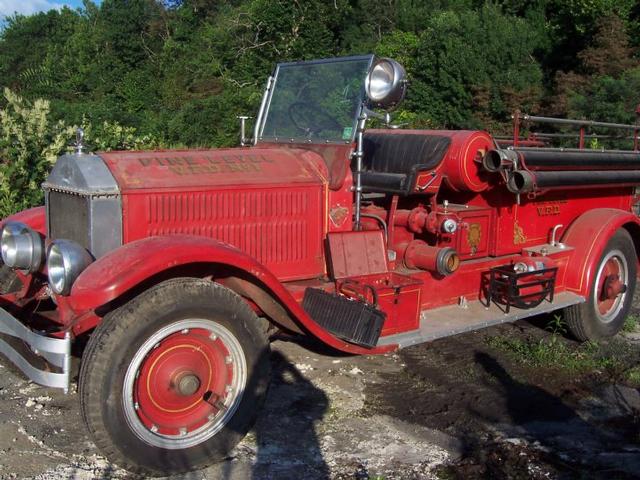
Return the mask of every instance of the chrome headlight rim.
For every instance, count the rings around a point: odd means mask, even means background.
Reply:
[[[18,270],[28,273],[34,273],[40,269],[44,261],[44,239],[39,232],[34,230],[24,223],[12,221],[8,221],[3,226],[0,232],[0,253],[3,263],[14,270]]]
[[[365,90],[370,106],[383,109],[390,111],[397,107],[402,101],[406,93],[407,81],[406,72],[403,66],[394,60],[389,58],[378,58],[373,64],[370,69],[365,81]]]
[[[74,283],[78,277],[94,260],[90,253],[83,247],[75,242],[63,239],[59,239],[52,242],[49,246],[47,252],[47,272],[49,285],[53,293],[65,296],[69,294]]]

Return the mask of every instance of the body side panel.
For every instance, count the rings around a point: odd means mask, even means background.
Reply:
[[[228,265],[244,271],[267,286],[305,330],[325,343],[339,350],[351,353],[366,354],[381,353],[395,349],[394,345],[371,349],[363,348],[338,339],[324,330],[313,321],[275,276],[268,269],[253,258],[233,246],[199,236],[174,235],[163,237],[155,237],[139,240],[125,245],[90,265],[80,276],[72,288],[71,296],[67,299],[70,307],[77,312],[92,310],[114,300],[127,291],[149,278],[170,268],[183,265],[207,263]]]

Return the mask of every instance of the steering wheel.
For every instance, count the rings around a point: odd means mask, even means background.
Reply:
[[[299,130],[305,133],[306,137],[309,138],[326,130],[335,130],[341,132],[343,127],[336,119],[327,112],[315,104],[303,101],[298,101],[291,104],[288,109],[288,114],[294,126]]]

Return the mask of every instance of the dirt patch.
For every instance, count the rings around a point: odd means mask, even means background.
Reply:
[[[455,337],[408,349],[399,353],[404,366],[403,374],[385,378],[384,383],[367,387],[366,411],[373,415],[382,413],[444,432],[463,441],[464,459],[437,470],[441,476],[455,478],[568,478],[588,476],[592,478],[637,478],[640,467],[640,394],[636,388],[621,384],[621,372],[636,365],[640,359],[640,348],[625,339],[615,339],[600,348],[604,359],[615,359],[610,368],[580,372],[564,368],[543,367],[529,364],[526,359],[494,347],[490,339],[503,336],[512,339],[525,339],[529,342],[545,341],[551,334],[535,325],[521,323]],[[570,340],[555,337],[553,341],[562,341],[577,349]]]
[[[534,325],[523,322],[445,339],[384,356],[357,357],[340,355],[312,343],[279,340],[274,342],[272,358],[274,377],[263,412],[254,429],[225,462],[175,479],[221,478],[227,480],[287,478],[323,479],[548,478],[637,478],[640,467],[640,440],[639,436],[640,394],[637,388],[625,382],[624,370],[640,359],[640,335],[636,333],[602,348],[602,356],[620,357],[621,363],[595,363],[603,368],[581,372],[544,368],[526,362],[491,338],[519,341],[549,338],[544,319]],[[101,457],[87,436],[80,419],[76,396],[35,386],[3,361],[0,365],[0,478],[73,479],[124,479],[130,476]],[[576,346],[569,340],[562,340],[570,350]]]

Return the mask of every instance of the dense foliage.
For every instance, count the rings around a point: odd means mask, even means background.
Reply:
[[[5,87],[3,94],[4,105],[0,110],[0,218],[41,203],[43,194],[40,186],[59,155],[70,149],[69,143],[79,126],[69,126],[62,120],[53,120],[51,113],[50,101],[40,99],[30,102]],[[105,122],[95,125],[82,118],[80,125],[84,130],[86,142],[97,150],[130,149],[155,148],[163,145],[152,135],[139,135],[134,127],[126,127],[114,122]]]
[[[12,211],[27,208],[40,202],[40,185],[49,167],[56,159],[60,151],[65,147],[67,139],[72,132],[61,122],[51,122],[49,115],[49,102],[39,99],[31,105],[6,88],[3,95],[8,106],[0,110],[0,151],[4,161],[0,162],[0,215],[4,216]]]
[[[410,93],[400,117],[418,126],[505,129],[515,107],[528,112],[570,116],[596,116],[603,120],[631,122],[640,99],[638,60],[635,52],[640,40],[640,8],[635,0],[353,0],[237,0],[221,2],[202,0],[163,1],[147,0],[104,0],[99,7],[87,0],[82,10],[61,9],[35,15],[10,17],[0,35],[0,84],[28,99],[44,98],[50,100],[53,118],[68,124],[118,122],[175,145],[228,145],[237,142],[237,115],[256,112],[265,79],[276,61],[373,52],[395,57],[405,64],[411,77]]]
[[[87,126],[96,148],[136,148],[158,145],[217,146],[237,144],[238,115],[256,112],[266,78],[277,61],[374,52],[396,58],[406,66],[411,80],[408,98],[397,115],[400,121],[416,127],[483,128],[500,133],[508,131],[511,111],[518,108],[529,113],[580,117],[628,123],[635,121],[635,106],[640,103],[640,64],[637,53],[640,41],[640,4],[635,0],[236,0],[221,2],[202,0],[103,0],[99,6],[86,0],[83,8],[76,11],[65,8],[29,16],[8,17],[0,34],[0,87],[10,88],[0,103],[3,112],[0,145],[2,196],[10,195],[5,179],[35,185],[42,176],[41,163],[51,156],[46,141],[61,151],[70,140],[74,124]],[[29,124],[31,113],[37,123],[43,114],[50,129],[38,137],[40,123]],[[19,139],[14,127],[20,123],[24,129]],[[19,207],[33,200],[28,198],[17,201]]]

